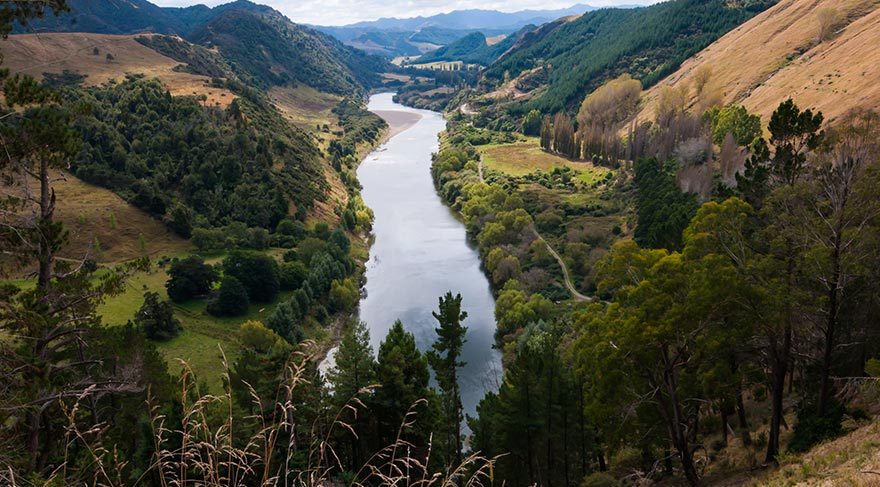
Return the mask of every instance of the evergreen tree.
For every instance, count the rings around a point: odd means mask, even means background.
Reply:
[[[460,360],[467,329],[460,323],[469,316],[461,308],[462,296],[458,294],[454,296],[448,291],[445,296],[439,298],[439,312],[431,312],[440,325],[435,330],[438,336],[427,356],[441,391],[442,417],[441,425],[446,432],[443,439],[448,465],[458,465],[461,461],[462,444],[460,427],[464,418],[457,370],[467,364]]]
[[[370,438],[368,411],[363,407],[364,401],[368,401],[371,393],[367,388],[375,383],[375,361],[370,343],[369,329],[363,321],[354,321],[346,329],[334,357],[336,366],[328,371],[327,378],[333,389],[332,401],[335,407],[339,409],[345,408],[351,414],[344,414],[343,421],[347,421],[353,429],[353,434],[348,435],[350,439],[349,461],[348,466],[353,469],[359,467],[363,461]]]
[[[250,304],[247,290],[239,280],[232,276],[228,276],[223,278],[217,298],[207,305],[207,312],[215,316],[239,316],[246,313]]]
[[[148,338],[161,341],[168,340],[172,338],[178,334],[180,330],[180,321],[173,316],[173,309],[170,303],[160,300],[158,293],[152,292],[148,292],[144,294],[145,301],[135,316],[135,323],[142,328]]]
[[[169,298],[173,301],[179,303],[197,296],[208,294],[211,290],[218,277],[216,270],[210,265],[205,263],[202,257],[194,255],[183,259],[176,259],[172,261],[169,271],[169,279],[166,283],[166,288]]]
[[[429,387],[429,371],[427,361],[416,345],[415,337],[404,329],[403,324],[398,320],[394,324],[379,348],[376,367],[376,382],[378,387],[371,401],[370,409],[376,417],[378,429],[378,447],[384,447],[394,442],[406,419],[417,419],[415,429],[404,427],[403,436],[421,446],[426,445],[432,428],[432,419],[429,414],[433,405],[433,394]],[[412,410],[416,414],[417,418],[407,418],[407,413]]]

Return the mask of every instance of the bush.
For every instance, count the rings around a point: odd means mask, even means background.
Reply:
[[[605,472],[598,472],[589,475],[582,480],[581,487],[617,487],[620,485],[619,481],[609,474]]]
[[[250,302],[247,290],[243,284],[233,276],[229,275],[223,278],[217,298],[210,303],[207,307],[208,313],[214,316],[240,316],[247,313]]]
[[[211,290],[213,285],[218,279],[216,271],[213,267],[205,263],[201,257],[194,255],[181,260],[176,259],[172,261],[168,273],[170,277],[166,284],[166,288],[169,298],[175,302],[182,302],[197,296],[208,294]]]
[[[831,402],[826,409],[825,414],[818,415],[816,406],[812,404],[800,407],[797,412],[797,419],[791,440],[788,446],[789,451],[798,453],[807,451],[813,446],[825,440],[839,436],[843,431],[842,424],[845,410],[842,404],[835,402]]]
[[[226,247],[226,235],[224,231],[220,229],[206,228],[197,228],[192,231],[192,242],[201,252],[221,250]]]
[[[144,303],[135,315],[135,323],[142,328],[146,336],[151,339],[163,341],[171,339],[179,333],[180,329],[180,322],[173,315],[173,309],[170,303],[166,301],[161,301],[158,294],[154,292],[148,292],[144,295],[145,299]]]
[[[357,303],[360,296],[359,290],[356,282],[352,278],[348,278],[341,281],[337,280],[332,281],[329,296],[329,305],[332,311],[336,312],[350,310],[354,308]]]
[[[267,303],[274,300],[280,289],[279,272],[277,262],[271,257],[251,252],[234,251],[223,262],[224,275],[236,277],[244,286],[251,301]]]

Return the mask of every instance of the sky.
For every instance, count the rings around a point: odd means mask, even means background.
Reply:
[[[277,9],[295,22],[319,25],[342,25],[385,17],[405,18],[419,16],[425,16],[462,9],[486,9],[510,12],[528,9],[554,9],[563,8],[580,3],[598,7],[654,3],[650,0],[461,0],[252,0],[256,3],[265,4]],[[186,6],[201,3],[211,6],[229,2],[233,0],[151,0],[161,6]]]

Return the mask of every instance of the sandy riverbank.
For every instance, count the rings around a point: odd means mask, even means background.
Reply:
[[[388,123],[389,127],[389,131],[388,138],[392,137],[413,126],[423,118],[421,114],[406,111],[388,110],[377,110],[373,112],[378,115]]]

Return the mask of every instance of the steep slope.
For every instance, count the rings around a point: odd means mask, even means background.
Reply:
[[[189,36],[189,40],[199,44],[218,48],[221,54],[240,70],[239,74],[245,74],[261,87],[280,86],[292,83],[302,83],[322,91],[340,94],[349,94],[380,83],[378,73],[386,69],[385,61],[344,45],[327,35],[293,23],[278,12],[260,13],[235,9],[221,13]]]
[[[880,65],[878,61],[880,41],[880,0],[782,0],[776,5],[726,35],[684,63],[680,69],[648,92],[646,106],[640,117],[648,119],[654,111],[659,90],[666,86],[691,85],[697,71],[711,69],[713,82],[722,88],[725,102],[741,104],[767,121],[770,114],[781,101],[791,96],[801,106],[819,109],[831,120],[854,107],[880,108]],[[819,41],[819,14],[829,9],[837,10],[840,20],[827,40]]]
[[[552,24],[526,37],[486,70],[486,82],[500,84],[508,77],[515,78],[522,73],[539,68],[545,72],[546,80],[531,104],[545,112],[573,109],[585,95],[609,79],[627,71],[649,87],[674,70],[685,60],[771,4],[771,0],[748,0],[740,3],[723,0],[674,0],[639,9],[605,9],[584,14],[578,18]]]

